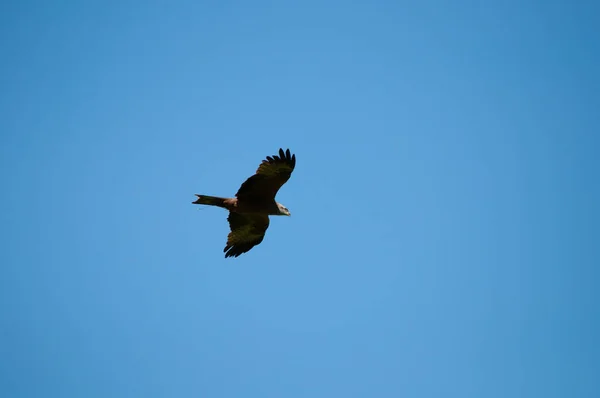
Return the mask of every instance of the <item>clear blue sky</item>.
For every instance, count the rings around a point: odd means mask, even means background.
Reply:
[[[0,7],[0,179],[2,190],[0,198],[0,396],[5,397],[274,397],[499,397],[600,397],[600,296],[598,292],[600,257],[600,98],[599,5],[581,1],[246,1],[23,1],[5,1]],[[263,243],[237,259],[225,259],[222,252],[228,230],[225,210],[193,206],[194,194],[232,195],[265,156],[275,154],[280,146],[297,154],[297,169],[277,197],[294,215],[273,220]]]

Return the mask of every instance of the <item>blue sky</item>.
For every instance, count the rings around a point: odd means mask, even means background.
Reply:
[[[0,179],[2,186],[0,222],[0,395],[8,397],[600,397],[599,227],[600,63],[598,36],[599,6],[591,2],[543,1],[225,1],[23,1],[0,5]],[[228,230],[225,210],[192,206],[195,193],[231,196],[265,156],[275,154],[279,147],[290,148],[297,156],[297,169],[277,197],[294,215],[273,220],[263,243],[237,259],[225,259],[222,252]]]

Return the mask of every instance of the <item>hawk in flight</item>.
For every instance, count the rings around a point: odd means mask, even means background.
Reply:
[[[262,242],[269,224],[269,215],[275,215],[290,216],[291,214],[286,207],[274,200],[278,191],[288,180],[295,167],[296,159],[294,154],[290,154],[290,150],[279,149],[279,155],[269,156],[261,162],[255,174],[247,179],[240,187],[234,198],[225,198],[196,194],[197,200],[191,203],[222,207],[229,211],[228,221],[230,226],[230,231],[224,251],[226,257],[237,257],[251,249]]]

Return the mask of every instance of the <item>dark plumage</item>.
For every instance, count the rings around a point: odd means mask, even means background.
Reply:
[[[222,207],[229,210],[228,220],[231,231],[228,236],[227,243],[224,249],[225,257],[237,257],[251,249],[262,242],[269,224],[269,215],[281,215],[290,216],[291,214],[286,207],[274,200],[278,191],[289,179],[295,167],[296,160],[295,155],[291,154],[288,148],[284,153],[283,149],[279,149],[279,155],[269,156],[261,162],[255,174],[247,179],[240,187],[234,198],[225,198],[195,194],[199,198],[191,203]]]

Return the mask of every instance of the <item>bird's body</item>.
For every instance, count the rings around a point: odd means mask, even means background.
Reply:
[[[224,208],[229,211],[228,219],[231,231],[228,236],[227,244],[224,250],[226,257],[236,257],[262,242],[266,231],[269,225],[269,216],[279,215],[290,216],[291,214],[286,207],[274,200],[279,189],[290,177],[295,167],[295,155],[290,154],[289,148],[285,153],[281,148],[278,156],[268,156],[259,166],[255,174],[246,180],[239,189],[235,198],[227,198],[195,194],[198,198],[193,204],[211,205]]]
[[[230,211],[245,214],[256,214],[279,215],[286,215],[282,214],[279,206],[283,206],[275,201],[268,202],[245,200],[240,201],[238,198],[225,198],[202,195],[195,195],[199,198],[193,204],[199,204],[210,205],[224,208]]]

